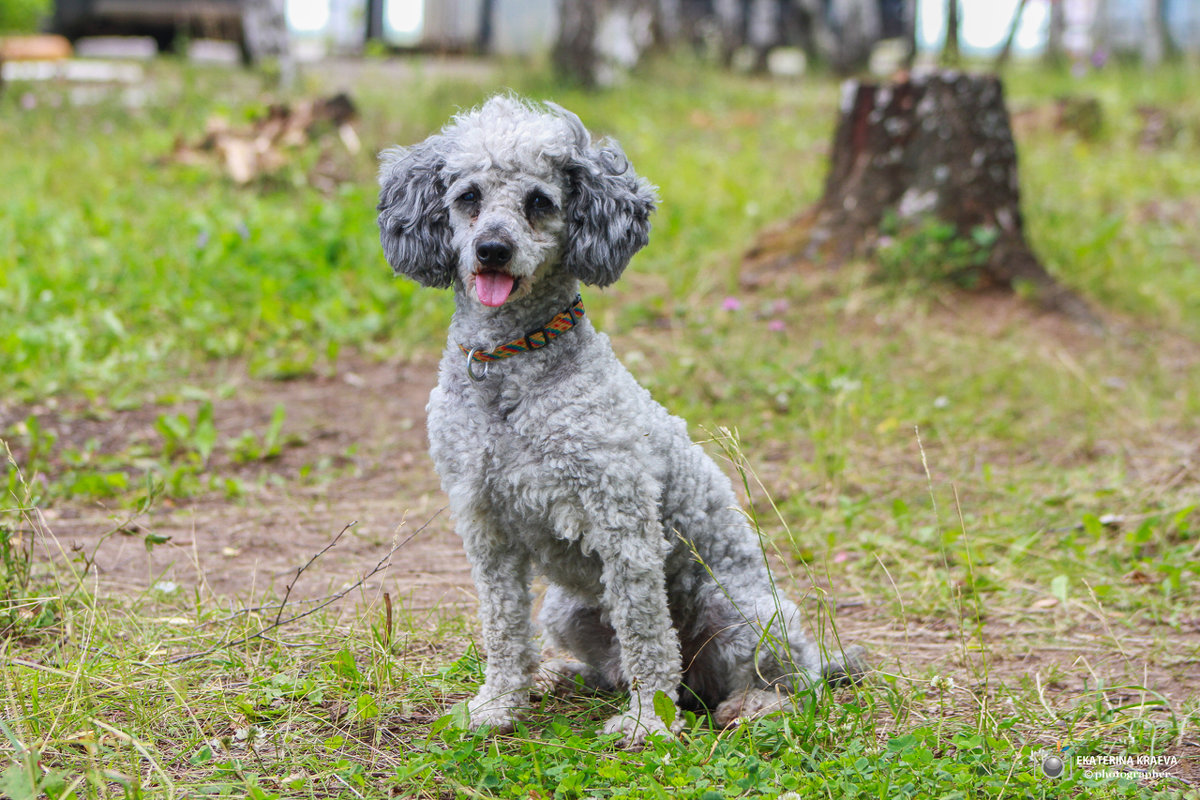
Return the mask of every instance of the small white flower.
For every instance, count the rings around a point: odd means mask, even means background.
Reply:
[[[952,690],[956,687],[953,677],[939,676],[933,677],[930,681],[930,687],[935,690],[941,692]]]

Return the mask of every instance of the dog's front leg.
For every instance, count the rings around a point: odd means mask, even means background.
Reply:
[[[616,533],[604,537],[609,541],[622,541],[623,549],[605,554],[603,568],[604,598],[619,645],[622,671],[629,681],[631,698],[628,710],[608,720],[604,728],[606,733],[623,733],[622,745],[634,748],[640,747],[648,735],[674,733],[681,729],[683,723],[677,712],[670,728],[655,710],[654,699],[660,691],[674,704],[682,678],[682,667],[679,641],[669,613],[663,568],[663,558],[658,539],[652,536],[643,547],[629,547],[630,540]]]
[[[512,732],[517,717],[530,705],[529,692],[537,662],[531,619],[531,601],[528,557],[522,552],[515,552],[502,541],[490,538],[481,542],[482,537],[464,537],[465,542],[474,540],[468,551],[474,582],[477,588],[484,644],[487,654],[484,684],[468,705],[471,728],[488,727],[499,733]]]

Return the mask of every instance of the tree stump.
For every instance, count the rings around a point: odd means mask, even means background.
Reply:
[[[782,228],[764,233],[745,259],[752,283],[755,270],[802,258],[839,264],[851,257],[872,254],[884,234],[913,232],[933,219],[952,226],[960,238],[982,243],[976,285],[1029,289],[1045,307],[1096,321],[1083,300],[1054,282],[1025,241],[1019,198],[1016,152],[999,78],[947,71],[881,84],[850,81],[844,84],[840,119],[834,137],[824,195],[816,206]]]

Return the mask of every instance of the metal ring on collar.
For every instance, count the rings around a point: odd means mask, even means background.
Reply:
[[[466,369],[468,377],[475,382],[481,382],[486,378],[490,364],[484,362],[482,374],[477,375],[473,369],[474,357],[476,353],[480,352],[480,348],[474,348],[467,355],[467,360]]]

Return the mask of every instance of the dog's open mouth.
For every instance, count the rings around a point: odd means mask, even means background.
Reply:
[[[512,293],[517,280],[507,273],[496,271],[483,271],[475,274],[475,291],[480,302],[489,307],[499,307],[507,300]]]

